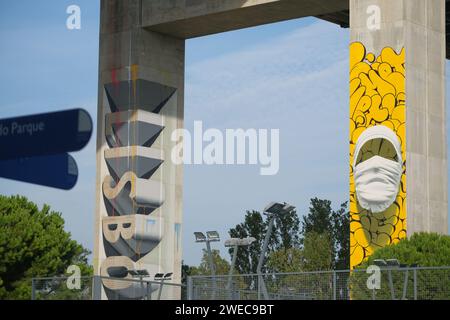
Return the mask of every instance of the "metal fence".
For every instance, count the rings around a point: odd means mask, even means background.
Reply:
[[[86,276],[76,279],[69,277],[41,277],[32,279],[32,300],[98,300],[102,299],[115,300],[163,300],[172,298],[182,299],[186,299],[186,286],[166,281],[151,281],[136,279],[129,279],[94,276]],[[109,287],[115,290],[107,289]],[[107,283],[107,287],[103,285]]]
[[[191,276],[187,278],[187,286],[170,282],[140,280],[136,279],[127,279],[92,276],[79,278],[79,286],[75,286],[70,277],[58,277],[32,278],[32,300],[95,300],[99,299],[120,300],[132,299],[137,300],[179,299],[202,300],[358,300],[450,300],[450,267],[409,267],[407,268],[380,268],[378,287],[376,279],[377,274],[363,270],[320,271],[316,272],[233,275],[202,276]],[[111,291],[106,287],[116,288]],[[106,281],[108,285],[104,287]]]
[[[188,299],[195,300],[208,300],[212,299],[231,300],[369,300],[450,300],[450,267],[410,267],[408,268],[382,268],[376,273],[365,270],[353,270],[310,272],[295,273],[253,274],[226,276],[194,276],[188,277]]]

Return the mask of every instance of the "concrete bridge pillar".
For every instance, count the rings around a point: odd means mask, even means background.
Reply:
[[[152,280],[156,273],[173,273],[173,283],[181,283],[181,251],[182,191],[183,167],[171,162],[171,149],[175,143],[171,139],[172,132],[178,128],[183,128],[184,98],[184,61],[185,41],[142,28],[142,1],[137,0],[123,1],[102,0],[101,5],[101,18],[97,148],[97,183],[96,232],[94,259],[95,273],[104,276],[133,278],[126,270],[147,270]],[[141,285],[123,281],[107,281],[103,282],[103,297],[135,298],[144,295]],[[179,298],[181,290],[165,285],[162,298]]]
[[[357,265],[375,249],[420,231],[447,233],[448,206],[445,77],[446,49],[445,26],[445,0],[428,1],[414,0],[350,0],[350,155],[351,231],[351,266]],[[355,147],[360,136],[368,128],[379,125],[386,126],[395,133],[401,146],[402,160],[402,174],[398,194],[393,204],[383,212],[373,213],[362,207],[355,191]]]

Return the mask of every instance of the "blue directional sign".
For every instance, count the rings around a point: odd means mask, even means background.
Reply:
[[[59,154],[81,150],[89,141],[92,133],[92,120],[89,114],[83,109],[75,109],[71,110],[27,116],[5,119],[0,119],[0,160],[34,156],[50,155]]]
[[[67,153],[81,150],[90,140],[92,133],[92,120],[89,114],[83,109],[70,110],[5,119],[0,119],[0,177],[51,187],[68,190],[75,186],[78,176],[78,169],[75,160]]]
[[[66,153],[62,154],[24,158],[4,160],[0,160],[0,177],[35,184],[61,189],[68,190],[75,186],[78,176],[78,170],[77,165],[73,157]]]

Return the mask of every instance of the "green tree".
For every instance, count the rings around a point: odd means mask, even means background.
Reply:
[[[325,234],[329,235],[332,259],[332,269],[349,269],[349,214],[347,208],[347,202],[342,203],[339,209],[334,211],[331,206],[331,201],[323,199],[313,198],[310,203],[309,213],[303,216],[301,234],[301,239],[304,241],[308,233],[313,232],[320,234]]]
[[[310,232],[315,232],[319,234],[326,233],[331,234],[333,230],[333,225],[331,217],[332,214],[331,201],[317,198],[312,198],[310,202],[309,214],[303,216],[302,225],[302,234],[305,235]]]
[[[374,264],[374,259],[396,259],[403,265],[410,266],[416,264],[421,267],[433,267],[450,266],[450,236],[446,235],[440,235],[436,233],[416,233],[407,238],[401,240],[396,244],[388,245],[375,251],[369,258],[356,268],[356,270],[365,269],[369,266]],[[449,299],[450,295],[450,270],[445,269],[439,270],[417,270],[417,281],[418,299]],[[372,291],[367,289],[366,283],[368,276],[363,270],[358,272],[353,272],[351,278],[351,295],[356,299],[371,299],[372,295]],[[391,273],[397,298],[401,295],[403,289],[405,272],[401,268]],[[390,299],[390,289],[388,286],[387,272],[382,272],[381,290],[376,290],[376,299]],[[413,277],[411,271],[408,278],[407,298],[413,298]]]
[[[269,222],[269,218],[260,214],[258,211],[247,211],[243,223],[237,225],[233,228],[229,230],[230,237],[237,238],[253,237],[257,240],[253,244],[247,247],[239,247],[238,254],[236,260],[236,270],[240,273],[256,273],[258,261],[260,256]],[[269,242],[266,258],[273,252],[284,249],[294,248],[298,248],[300,244],[299,232],[300,226],[300,221],[296,212],[294,210],[282,216],[277,216],[274,221],[274,225]],[[263,271],[273,271],[267,263],[263,267]],[[230,255],[233,255],[233,248],[229,248]]]
[[[304,270],[302,269],[303,263],[303,250],[296,248],[290,248],[286,249],[282,249],[275,251],[271,252],[267,260],[267,264],[270,269],[277,273],[300,272]]]
[[[263,265],[263,272],[284,272],[281,270],[293,269],[297,270],[303,268],[299,266],[293,266],[286,268],[286,261],[280,261],[288,258],[293,252],[300,253],[306,261],[316,261],[316,256],[309,258],[307,254],[315,254],[314,250],[303,250],[304,244],[308,234],[312,232],[311,237],[319,237],[322,245],[327,243],[331,247],[326,249],[324,254],[327,258],[331,250],[331,268],[338,269],[349,269],[349,215],[346,202],[342,203],[339,209],[333,211],[330,200],[312,198],[310,204],[309,213],[303,217],[301,222],[295,210],[286,215],[276,217],[273,232],[269,244],[266,259],[271,261]],[[253,237],[257,240],[250,247],[243,247],[239,249],[236,261],[236,268],[239,273],[256,273],[257,265],[269,220],[257,211],[247,211],[243,222],[237,225],[229,231],[230,236],[236,238]],[[328,264],[318,263],[323,268],[330,268]],[[316,235],[327,235],[327,241]],[[228,251],[232,255],[233,249]],[[290,253],[290,248],[295,250]],[[307,264],[302,266],[308,268]]]
[[[329,295],[329,282],[324,274],[310,274],[300,277],[290,272],[298,272],[322,270],[327,270],[331,269],[332,259],[329,235],[321,234],[311,231],[305,236],[303,248],[296,248],[282,249],[272,252],[269,257],[267,263],[271,269],[278,273],[286,273],[288,274],[277,275],[276,278],[268,277],[266,285],[270,292],[280,294],[282,296],[300,292],[307,287],[314,288],[314,298],[327,298]]]
[[[338,210],[332,212],[333,232],[332,243],[334,247],[333,268],[336,270],[346,270],[350,268],[350,216],[347,205],[347,202],[343,202]]]
[[[0,299],[31,299],[31,277],[63,275],[69,265],[75,264],[80,266],[82,275],[92,274],[92,269],[88,264],[87,258],[90,252],[77,242],[71,239],[71,235],[64,230],[64,221],[59,212],[50,211],[49,205],[44,205],[41,210],[33,203],[20,196],[14,196],[8,197],[0,196]]]
[[[182,284],[187,284],[187,277],[191,275],[195,272],[196,267],[192,266],[191,266],[184,264],[184,261],[182,261],[181,274],[182,280]]]
[[[273,272],[284,273],[309,271],[326,270],[330,270],[332,265],[332,255],[330,242],[330,238],[327,234],[322,234],[312,231],[307,233],[303,241],[303,248],[292,248],[284,249],[284,248],[271,252],[266,263]]]
[[[361,264],[361,268],[365,268],[370,265],[372,265],[375,259],[397,259],[402,264],[408,264],[406,265],[417,264],[423,267],[427,267],[450,266],[450,236],[433,233],[419,232],[421,233],[415,233],[409,237],[401,240],[396,244],[392,244],[376,250],[366,261]]]
[[[229,230],[230,237],[237,238],[253,237],[257,240],[252,245],[239,248],[237,255],[235,267],[236,271],[242,274],[249,273],[256,273],[257,265],[264,239],[266,229],[266,225],[262,216],[258,211],[247,211],[244,218],[244,222],[237,225]],[[230,255],[234,254],[231,247],[229,250]]]
[[[328,270],[332,269],[332,265],[333,261],[331,241],[329,236],[324,233],[321,234],[314,231],[309,231],[305,236],[304,240],[304,244],[302,252],[302,271],[307,271]]]
[[[230,269],[230,265],[228,261],[221,257],[219,250],[213,249],[212,248],[211,253],[216,275],[227,275]],[[209,257],[206,249],[203,249],[203,254],[200,265],[197,267],[191,267],[190,275],[211,275],[211,270],[209,261]]]
[[[292,212],[275,217],[274,224],[272,240],[274,238],[272,251],[293,248],[298,248],[300,245],[300,220],[295,210],[290,211]]]

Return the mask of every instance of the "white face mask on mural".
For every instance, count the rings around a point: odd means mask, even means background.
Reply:
[[[354,168],[354,175],[355,189],[358,202],[361,207],[372,212],[381,212],[387,209],[395,200],[398,193],[402,174],[402,159],[400,143],[395,133],[387,127],[379,125],[369,128],[362,133],[356,144],[354,156],[355,157]],[[391,160],[378,155],[376,155],[362,162],[355,166],[356,160],[364,144],[369,141],[378,138],[386,139],[393,145],[397,154],[398,161]]]
[[[387,209],[395,200],[399,189],[399,185],[402,173],[402,166],[397,162],[378,156],[373,156],[373,157],[357,165],[354,172],[355,186],[358,201],[362,208],[375,212],[381,212]]]

